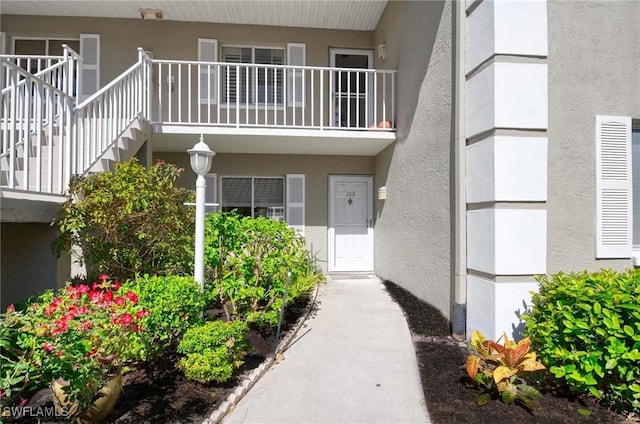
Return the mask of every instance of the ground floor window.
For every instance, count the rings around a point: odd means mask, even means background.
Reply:
[[[284,177],[222,177],[221,192],[221,207],[224,212],[235,210],[242,215],[254,217],[262,216],[284,222],[285,218]]]
[[[632,235],[633,251],[640,251],[640,125],[632,127],[632,167],[633,213],[633,230]]]

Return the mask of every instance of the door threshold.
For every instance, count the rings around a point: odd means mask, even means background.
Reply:
[[[331,281],[332,280],[336,281],[337,280],[341,280],[364,279],[377,279],[376,273],[368,272],[330,272],[327,276],[327,280]]]

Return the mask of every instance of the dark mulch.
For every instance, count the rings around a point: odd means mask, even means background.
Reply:
[[[493,424],[501,422],[553,424],[578,423],[625,423],[638,422],[630,418],[617,414],[598,404],[592,398],[584,397],[573,398],[547,390],[543,390],[543,395],[535,414],[518,405],[506,405],[496,400],[481,407],[474,402],[479,390],[470,386],[465,371],[460,368],[465,362],[469,351],[467,345],[463,342],[451,337],[449,323],[436,308],[418,299],[409,292],[390,282],[385,282],[385,286],[392,297],[403,309],[412,333],[428,411],[434,424]],[[583,416],[577,411],[581,408],[591,410],[591,415]]]
[[[162,424],[202,423],[216,409],[250,372],[261,364],[274,351],[276,328],[252,328],[248,336],[252,349],[245,358],[245,363],[236,377],[225,384],[202,384],[186,379],[181,371],[176,368],[177,357],[175,353],[168,354],[154,362],[134,368],[123,377],[123,391],[106,422],[121,424],[164,423]],[[304,313],[311,299],[306,296],[287,306],[283,322],[282,333],[286,333]],[[39,392],[30,399],[29,406],[38,407],[52,407],[51,393],[46,389]],[[23,423],[36,423],[35,418],[12,421]]]

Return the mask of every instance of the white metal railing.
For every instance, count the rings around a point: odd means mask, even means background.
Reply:
[[[81,74],[79,71],[82,61],[80,55],[67,45],[63,43],[63,56],[57,56],[12,55],[0,55],[0,57],[5,59],[51,85],[70,95],[75,96],[77,81]],[[9,74],[0,77],[0,82],[2,88],[10,86]],[[18,80],[23,80],[20,76]]]
[[[7,59],[0,57],[0,66],[5,78],[0,81],[9,81],[8,87],[2,88],[0,102],[0,178],[2,185],[10,188],[51,193],[62,193],[71,175],[71,152],[74,98],[49,82],[24,70]],[[58,142],[54,143],[56,137]]]
[[[275,127],[305,129],[327,129],[360,130],[374,126],[384,131],[394,131],[396,71],[368,69],[246,64],[168,60],[152,60],[154,68],[154,106],[151,117],[152,122],[167,124],[186,125],[192,124],[236,127]]]
[[[0,79],[2,83],[0,111],[0,185],[16,189],[63,194],[72,175],[86,173],[121,137],[124,131],[137,119],[149,120],[155,123],[182,125],[209,125],[243,128],[253,127],[334,130],[363,130],[373,128],[382,131],[395,131],[395,71],[366,69],[289,66],[158,60],[151,60],[140,47],[137,62],[117,78],[74,108],[76,91],[81,73],[82,57],[65,46],[65,55],[57,62],[47,56],[37,63],[50,64],[34,75],[19,66],[17,58],[0,57]]]
[[[143,49],[138,49],[139,61],[117,78],[77,106],[75,110],[75,121],[77,126],[75,143],[76,149],[73,153],[75,173],[83,174],[108,150],[114,145],[125,130],[138,118],[146,119],[149,115],[151,70],[151,63]]]

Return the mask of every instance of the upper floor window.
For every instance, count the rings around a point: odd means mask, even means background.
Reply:
[[[224,66],[221,79],[223,103],[236,104],[254,104],[283,105],[284,95],[283,85],[284,77],[284,70],[268,66],[239,66]],[[285,52],[283,48],[244,47],[223,46],[221,50],[221,61],[227,63],[266,65],[283,65],[285,61]]]

